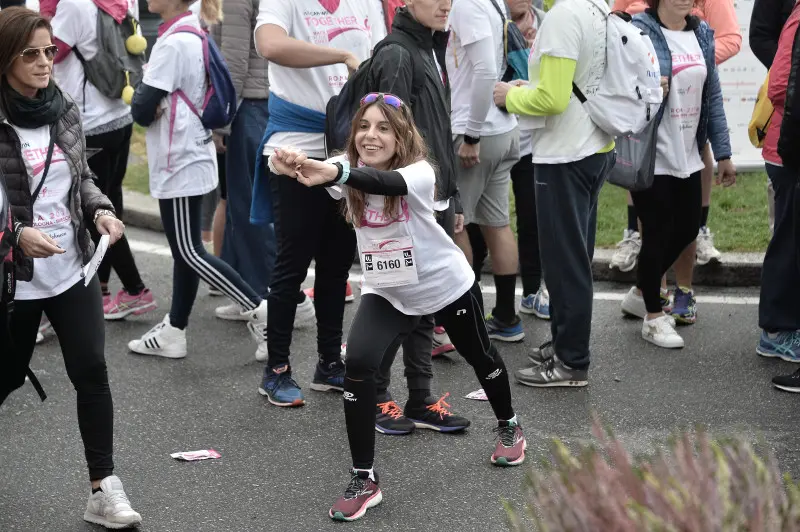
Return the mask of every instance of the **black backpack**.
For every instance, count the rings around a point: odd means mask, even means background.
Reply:
[[[369,84],[369,79],[372,60],[382,47],[392,44],[400,45],[411,54],[413,67],[412,96],[409,104],[413,110],[417,97],[421,91],[425,81],[424,65],[415,57],[418,53],[417,47],[410,37],[400,32],[393,32],[375,46],[372,57],[364,61],[359,67],[357,71],[350,76],[338,95],[331,98],[328,102],[326,108],[325,143],[327,156],[331,157],[333,153],[344,150],[352,127],[352,121],[359,108],[361,99],[367,94],[373,91]]]
[[[141,40],[141,35],[138,31],[138,21],[128,12],[120,24],[109,14],[99,8],[96,23],[96,36],[98,52],[91,60],[86,60],[77,48],[73,48],[73,52],[82,64],[85,72],[85,81],[91,82],[98,90],[102,94],[111,99],[118,99],[123,98],[123,91],[126,87],[130,87],[129,96],[132,96],[132,91],[143,78],[143,66],[146,60],[144,51],[137,53],[132,53],[128,48],[129,39],[133,38]]]

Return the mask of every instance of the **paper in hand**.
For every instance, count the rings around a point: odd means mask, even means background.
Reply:
[[[84,285],[87,286],[90,282],[97,271],[109,246],[110,239],[110,235],[102,235],[97,245],[96,250],[92,258],[88,264],[82,268],[82,272],[84,279]]]

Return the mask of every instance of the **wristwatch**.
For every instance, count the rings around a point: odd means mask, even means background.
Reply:
[[[469,145],[474,145],[479,143],[480,141],[480,137],[472,137],[466,134],[464,136],[464,142]]]
[[[93,223],[96,224],[99,217],[104,216],[109,216],[115,218],[116,218],[116,215],[112,211],[105,209],[98,209],[95,213],[93,219]]]

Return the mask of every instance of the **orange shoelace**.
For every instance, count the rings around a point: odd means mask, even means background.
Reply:
[[[449,410],[448,410],[451,406],[444,400],[450,395],[448,391],[444,396],[440,398],[437,402],[433,404],[428,406],[427,409],[434,413],[439,415],[440,419],[444,419],[444,415],[450,416],[451,414]]]
[[[396,402],[392,400],[387,402],[376,404],[381,409],[381,413],[390,417],[396,420],[403,416],[403,411]]]

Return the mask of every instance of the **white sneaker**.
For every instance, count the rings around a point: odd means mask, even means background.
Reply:
[[[266,325],[267,319],[268,303],[266,299],[263,299],[257,308],[250,311],[242,311],[242,319],[258,324]]]
[[[705,265],[711,262],[719,262],[722,256],[721,252],[716,249],[714,245],[713,235],[707,227],[701,227],[696,241],[697,246],[696,251],[696,261],[698,265]]]
[[[226,305],[217,307],[215,310],[216,317],[220,319],[234,321],[246,321],[249,319],[245,314],[245,312],[239,304],[235,303],[233,303]]]
[[[653,319],[644,319],[642,327],[642,337],[647,341],[662,348],[676,349],[684,347],[684,339],[675,331],[675,321],[669,316],[664,315]]]
[[[619,242],[610,262],[609,267],[618,269],[622,272],[629,272],[635,268],[641,248],[641,238],[638,231],[633,231],[629,229],[625,229],[623,235],[623,240]]]
[[[42,315],[38,331],[36,340],[36,344],[40,344],[47,338],[55,334],[52,325],[49,320],[45,315]]]
[[[90,494],[83,520],[112,529],[120,529],[132,527],[140,524],[142,520],[141,515],[133,510],[120,480],[117,476],[109,476],[102,480],[100,491]]]
[[[647,313],[645,303],[642,295],[636,291],[637,289],[634,285],[624,297],[621,305],[621,309],[623,314],[644,319]]]
[[[255,355],[256,360],[262,362],[267,360],[268,356],[268,349],[266,327],[266,323],[260,323],[252,321],[248,321],[246,325],[248,330],[253,338],[255,339],[258,345]]]
[[[300,328],[314,323],[316,318],[314,305],[313,301],[306,295],[303,301],[297,305],[296,313],[294,321],[294,327]]]
[[[128,346],[130,350],[138,354],[158,356],[168,358],[177,359],[185,357],[187,353],[187,346],[185,330],[181,330],[171,326],[168,313],[163,321],[146,333],[139,339],[129,342]]]

